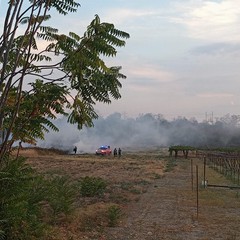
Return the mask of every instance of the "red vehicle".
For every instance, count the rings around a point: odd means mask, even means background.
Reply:
[[[111,155],[112,151],[110,147],[111,146],[103,146],[99,147],[96,151],[96,155],[103,155],[101,156],[107,155]]]

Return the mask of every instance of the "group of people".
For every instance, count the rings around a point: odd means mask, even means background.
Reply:
[[[120,149],[119,147],[117,151],[117,148],[115,148],[113,152],[114,156],[114,157],[118,157],[116,156],[121,157],[122,153],[121,147]],[[76,145],[73,149],[73,151],[76,155],[77,151],[77,149]],[[110,149],[110,146],[109,147]]]
[[[113,152],[114,156],[114,157],[118,157],[116,156],[121,157],[122,153],[121,147],[120,149],[119,147],[117,151],[117,148],[115,148]]]

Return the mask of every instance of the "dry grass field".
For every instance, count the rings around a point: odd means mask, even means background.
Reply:
[[[99,240],[125,240],[129,239],[146,240],[158,240],[162,239],[171,240],[209,240],[213,239],[234,240],[240,239],[240,193],[238,189],[216,188],[204,188],[200,185],[203,178],[203,165],[201,160],[191,156],[187,159],[181,158],[175,159],[169,157],[167,149],[161,149],[144,152],[124,152],[121,158],[95,156],[94,154],[74,155],[61,154],[56,151],[37,149],[22,149],[21,155],[26,156],[30,164],[40,172],[49,175],[66,175],[74,181],[88,176],[102,178],[107,184],[107,189],[101,197],[79,197],[76,202],[75,211],[69,216],[62,216],[52,231],[52,235],[48,240],[80,240],[84,239]],[[212,169],[207,167],[206,176],[210,184],[232,185],[233,184]],[[196,181],[196,164],[199,170],[199,189],[197,202]],[[191,176],[191,158],[193,163],[193,182]]]

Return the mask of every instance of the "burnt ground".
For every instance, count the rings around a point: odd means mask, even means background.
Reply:
[[[54,239],[76,240],[80,239],[103,240],[158,240],[162,239],[167,240],[236,240],[240,239],[240,193],[238,189],[220,188],[204,188],[200,185],[203,173],[203,167],[201,159],[192,158],[193,165],[193,182],[191,171],[190,159],[170,159],[166,153],[157,151],[147,153],[127,154],[120,159],[104,158],[93,156],[81,156],[29,154],[29,163],[41,172],[67,173],[74,179],[91,175],[101,177],[108,181],[110,191],[102,198],[97,201],[80,199],[79,208],[73,218],[56,227],[58,233]],[[104,215],[105,207],[112,203],[117,204],[122,208],[122,214],[116,226],[110,228],[99,215]],[[207,178],[211,184],[231,185],[232,183],[207,166]],[[199,170],[199,190],[197,199],[195,166],[197,165]],[[88,217],[91,222],[86,229],[82,227],[83,215]]]

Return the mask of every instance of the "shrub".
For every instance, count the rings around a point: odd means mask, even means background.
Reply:
[[[4,231],[0,229],[0,240],[4,240],[5,239],[5,235]],[[2,224],[4,221],[5,220],[0,220],[0,224]]]
[[[121,216],[121,211],[120,207],[116,205],[113,205],[108,208],[108,212],[109,226],[112,227],[116,226],[116,225],[118,221]]]
[[[0,228],[2,232],[3,239],[32,239],[35,237],[39,237],[43,234],[44,226],[39,217],[40,215],[40,208],[39,201],[44,199],[39,183],[41,182],[41,177],[37,176],[31,167],[25,163],[25,159],[23,158],[12,159],[10,157],[2,163],[0,170],[0,214],[2,218],[0,224]]]
[[[105,192],[107,184],[106,183],[103,179],[94,177],[90,177],[88,176],[84,178],[83,178],[81,182],[80,183],[80,192],[82,196],[87,197],[101,196]]]
[[[59,213],[68,213],[71,209],[74,198],[74,189],[71,188],[72,185],[64,178],[55,178],[46,180],[43,176],[39,175],[26,163],[26,159],[22,157],[16,158],[9,157],[5,159],[0,166],[0,240],[7,240],[5,239],[17,240],[46,239],[46,236],[49,226],[44,219],[49,218],[55,220],[55,216]],[[43,207],[43,203],[47,203],[52,209],[53,215],[49,215],[47,211],[48,216],[44,216]]]
[[[76,200],[77,190],[74,183],[66,176],[56,176],[56,177],[49,179],[46,184],[47,184],[48,192],[46,199],[47,199],[48,203],[52,210],[52,214],[53,220],[56,220],[59,214],[63,213],[65,214],[69,214],[73,210],[75,201]]]

